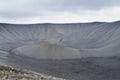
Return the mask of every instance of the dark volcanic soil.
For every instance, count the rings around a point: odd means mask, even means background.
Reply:
[[[120,80],[120,75],[119,77],[120,71],[120,58],[118,57],[110,57],[102,58],[104,57],[98,58],[91,58],[77,59],[61,60],[39,60],[30,58],[22,57],[17,57],[17,59],[13,58],[12,57],[9,61],[12,62],[13,62],[13,64],[9,64],[9,63],[8,61],[8,66],[9,65],[16,67],[30,70],[38,72],[52,76],[58,77],[70,80]]]

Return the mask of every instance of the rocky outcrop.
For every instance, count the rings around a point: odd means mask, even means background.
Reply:
[[[1,64],[0,69],[0,80],[64,80],[66,79],[62,79],[49,76],[38,73],[37,73],[30,71],[17,69],[7,66],[2,66]]]

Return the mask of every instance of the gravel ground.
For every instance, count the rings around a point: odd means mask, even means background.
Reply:
[[[9,59],[9,62],[7,63],[13,62],[10,65],[18,68],[25,69],[48,75],[60,78],[63,78],[69,80],[120,80],[120,75],[119,77],[120,71],[120,57],[108,57],[92,58],[75,59],[63,60],[44,60],[40,59],[40,60],[30,58],[22,57],[17,57],[16,59],[14,58]]]
[[[2,66],[1,64],[0,69],[0,80],[65,80],[63,79],[57,78],[45,75],[44,75],[30,71],[17,69],[10,67],[6,66]]]

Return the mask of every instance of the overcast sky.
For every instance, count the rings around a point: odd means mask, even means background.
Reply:
[[[120,20],[120,0],[0,0],[0,22],[15,23],[50,23],[67,23],[84,22],[102,21],[108,22]]]

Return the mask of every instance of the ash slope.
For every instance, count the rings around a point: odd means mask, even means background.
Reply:
[[[0,53],[3,54],[8,54],[12,51],[11,50],[24,46],[25,46],[29,44],[44,41],[56,44],[62,46],[78,49],[80,54],[80,57],[95,57],[114,56],[119,56],[120,54],[120,33],[120,22],[118,21],[119,22],[107,23],[102,22],[84,23],[65,24],[24,24],[26,25],[20,24],[0,24]],[[23,54],[25,54],[24,52]]]
[[[119,77],[120,71],[120,56],[119,58],[120,50],[119,48],[120,44],[120,22],[107,23],[103,23],[95,22],[94,23],[90,23],[70,24],[36,24],[26,25],[6,24],[0,24],[0,64],[5,64],[20,68],[26,69],[46,74],[53,76],[60,77],[70,80],[120,80],[120,75]],[[48,54],[46,59],[40,59],[44,57],[41,57],[37,55],[41,55],[41,51],[42,49],[43,53]],[[54,58],[60,58],[57,60],[52,60],[47,58],[49,57],[56,59]],[[80,56],[75,56],[73,57],[73,54],[75,55],[74,51],[78,53],[75,53]],[[58,51],[63,51],[63,53],[62,54]],[[72,58],[82,58],[80,59],[74,59]],[[72,51],[73,53],[69,53],[69,51],[71,52]],[[60,56],[65,56],[63,60],[63,57]],[[98,58],[93,58],[93,57],[97,57]],[[56,54],[53,56],[51,55]],[[81,57],[87,57],[85,58]],[[64,51],[62,50],[65,49]],[[34,58],[29,58],[32,57]]]

